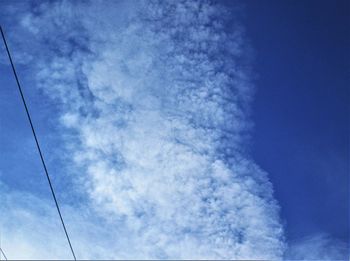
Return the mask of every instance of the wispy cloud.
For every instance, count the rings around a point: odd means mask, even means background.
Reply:
[[[1,217],[0,221],[1,229],[2,247],[10,260],[17,259],[50,260],[54,259],[63,260],[72,258],[72,257],[53,203],[50,197],[46,199],[37,197],[30,193],[13,190],[0,182],[0,192],[1,202],[0,209]],[[65,204],[61,204],[61,209],[64,214],[65,219],[73,245],[76,254],[79,259],[125,259],[131,254],[127,251],[133,251],[132,247],[128,247],[129,242],[126,232],[122,229],[117,229],[118,235],[113,231],[109,230],[111,226],[115,226],[115,223],[107,222],[93,214],[83,206],[78,208]]]
[[[279,221],[277,204],[272,195],[272,188],[266,174],[244,153],[244,144],[250,125],[248,112],[252,89],[242,26],[232,20],[228,29],[228,22],[235,14],[207,1],[83,2],[46,2],[27,9],[20,21],[20,30],[33,39],[33,43],[22,47],[23,53],[36,58],[32,62],[37,84],[47,95],[60,104],[60,120],[65,132],[74,136],[65,142],[72,159],[72,166],[79,175],[70,178],[79,180],[83,194],[89,197],[91,207],[101,215],[110,226],[102,232],[119,239],[108,242],[108,249],[101,246],[99,256],[110,251],[112,246],[120,252],[113,257],[132,258],[257,259],[276,259],[282,256],[284,247],[282,226]],[[71,209],[69,217],[79,215]],[[79,242],[78,233],[86,233],[79,230],[74,238]],[[41,244],[34,246],[40,252]],[[15,259],[17,251],[10,253]]]
[[[334,239],[330,236],[321,232],[320,234],[313,235],[299,240],[294,242],[290,242],[290,246],[285,254],[285,258],[291,260],[347,260],[349,257],[349,243],[342,242]]]

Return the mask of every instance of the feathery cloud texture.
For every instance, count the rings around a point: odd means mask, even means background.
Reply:
[[[238,22],[227,24],[235,14],[207,1],[80,2],[56,1],[23,8],[19,29],[27,38],[26,43],[21,46],[23,61],[32,67],[37,85],[59,107],[62,130],[71,136],[61,135],[71,159],[71,174],[68,178],[74,179],[88,200],[87,206],[97,212],[109,225],[95,239],[110,238],[97,243],[99,252],[85,252],[86,248],[80,241],[90,237],[81,229],[73,229],[73,242],[80,253],[90,254],[89,258],[254,259],[276,259],[282,257],[284,249],[283,232],[278,215],[278,206],[272,195],[272,188],[267,176],[244,152],[245,142],[250,125],[249,116],[249,104],[253,90],[246,51],[243,29]],[[25,249],[36,248],[34,256],[40,259],[41,248],[32,240],[22,239],[26,242]],[[31,220],[40,217],[35,211],[22,206]],[[72,208],[66,216],[80,216]],[[71,220],[72,228],[83,221]],[[17,253],[14,249],[10,257],[17,258]],[[16,245],[18,237],[10,239]],[[43,201],[37,206],[48,205]]]

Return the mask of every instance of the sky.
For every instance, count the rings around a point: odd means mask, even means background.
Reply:
[[[349,14],[350,6],[348,1],[307,1],[303,2],[291,1],[280,2],[272,0],[270,5],[264,5],[262,1],[253,1],[247,5],[245,22],[249,36],[255,49],[255,69],[259,75],[256,82],[257,91],[253,105],[253,115],[255,126],[252,151],[257,163],[269,173],[276,192],[276,197],[282,206],[281,212],[288,223],[288,236],[292,239],[323,231],[340,240],[348,241],[349,236],[349,80],[350,36],[349,32],[350,24]]]
[[[70,237],[78,259],[224,259],[347,260],[349,256],[349,114],[350,3],[346,1],[156,1],[2,1],[0,5],[0,23],[5,32]],[[1,247],[10,259],[72,259],[41,164],[5,50],[0,46],[0,148],[0,219]]]
[[[268,7],[257,1],[249,5],[246,19],[248,31],[256,53],[256,69],[259,74],[257,82],[257,95],[253,105],[255,126],[253,151],[255,160],[269,173],[280,203],[290,205],[281,211],[291,222],[290,236],[294,238],[304,234],[326,231],[338,238],[345,240],[349,237],[348,223],[349,219],[349,188],[349,60],[350,56],[349,49],[350,40],[349,29],[350,22],[349,15],[350,6],[348,1],[307,1],[303,3],[294,1],[276,2]],[[290,196],[298,185],[298,197]],[[303,213],[302,222],[295,213]],[[271,30],[262,30],[267,26]]]

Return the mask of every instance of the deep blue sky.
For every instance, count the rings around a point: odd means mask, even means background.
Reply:
[[[323,232],[345,241],[349,239],[349,122],[350,42],[350,1],[269,1],[251,0],[242,2],[245,14],[242,22],[246,29],[246,35],[254,52],[253,68],[257,76],[255,81],[256,93],[252,109],[254,126],[251,150],[255,161],[267,172],[274,186],[275,196],[281,207],[281,216],[285,224],[288,241]],[[26,117],[9,66],[0,64],[1,75],[0,82],[2,89],[0,93],[0,145],[3,152],[0,158],[0,173],[6,183],[19,189],[30,190],[35,187],[37,193],[50,195]],[[34,99],[29,95],[41,95],[37,93],[30,94],[31,80],[23,78],[21,71],[29,68],[18,65],[21,79],[49,168],[54,173],[58,173],[62,163],[50,161],[56,157],[47,153],[55,142],[55,137],[49,134],[54,128],[53,123],[45,120],[53,108],[48,109],[41,99]],[[63,185],[56,181],[54,183],[58,191]],[[234,5],[238,2],[226,0],[226,5]]]
[[[244,18],[247,34],[255,53],[254,69],[257,75],[256,83],[257,91],[253,108],[253,120],[255,124],[252,149],[253,155],[258,164],[268,172],[274,185],[275,195],[281,206],[282,217],[286,224],[287,237],[291,240],[318,233],[325,232],[336,238],[349,241],[349,113],[350,39],[350,1],[256,1],[244,1],[246,14]]]
[[[0,53],[0,57],[5,64],[0,63],[0,84],[1,88],[0,95],[0,145],[2,152],[0,159],[0,173],[2,181],[10,187],[14,187],[21,191],[29,191],[37,195],[50,197],[50,193],[47,182],[28,121],[11,68],[8,64],[7,54],[1,45]],[[18,63],[16,65],[20,80],[37,134],[50,172],[59,173],[59,175],[51,175],[57,191],[63,189],[68,182],[59,177],[64,175],[64,163],[59,161],[60,147],[60,142],[57,132],[55,117],[49,115],[57,115],[54,104],[45,97],[41,92],[34,88],[35,82],[32,74],[28,73],[31,69],[29,66]],[[11,37],[7,37],[13,57],[16,58],[16,50],[10,46],[15,46]],[[63,194],[57,196],[62,198]],[[7,36],[12,35],[7,32]],[[51,149],[55,146],[55,150]]]

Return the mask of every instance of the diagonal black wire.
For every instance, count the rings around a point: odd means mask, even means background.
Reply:
[[[3,257],[4,255],[5,260],[8,260],[7,257],[1,247],[0,249],[0,257],[2,253]]]
[[[50,188],[59,216],[65,233],[67,239],[69,244],[70,249],[74,258],[76,261],[76,257],[68,234],[66,228],[57,200],[55,194],[51,181],[40,147],[35,131],[31,118],[22,90],[13,62],[11,56],[7,43],[4,33],[1,26],[0,25],[0,29],[4,44],[11,64],[12,70],[14,74],[20,95],[26,112],[31,128],[35,141],[41,160],[44,169]]]

